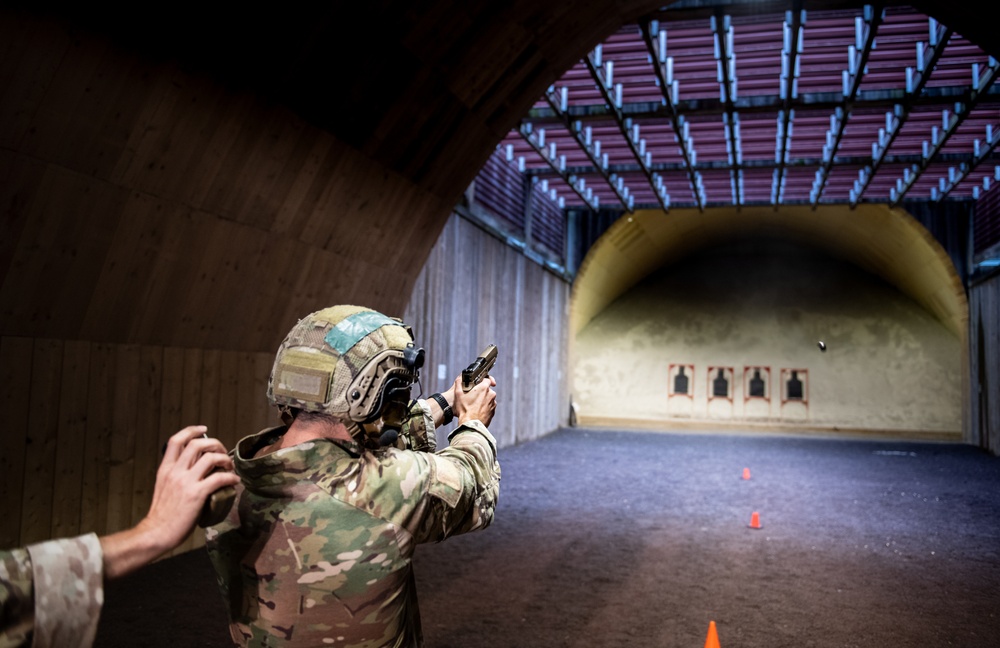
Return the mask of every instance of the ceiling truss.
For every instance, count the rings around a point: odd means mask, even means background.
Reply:
[[[1000,136],[1000,65],[946,27],[895,1],[861,7],[835,0],[768,0],[757,3],[682,0],[644,18],[598,46],[548,90],[505,143],[508,157],[523,172],[543,182],[551,198],[561,191],[567,207],[634,209],[673,206],[744,205],[820,204],[899,203],[904,199],[971,199],[996,179]],[[846,65],[834,73],[838,44],[847,55]],[[709,69],[715,92],[708,90]],[[955,70],[964,65],[962,79]]]

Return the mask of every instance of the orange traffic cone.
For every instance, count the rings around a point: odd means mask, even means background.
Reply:
[[[760,521],[759,513],[755,511],[752,514],[750,523],[749,527],[753,529],[758,529],[762,528]]]
[[[751,475],[750,470],[749,468],[745,468],[743,469],[742,478],[743,480],[747,480],[751,479]]]
[[[705,644],[705,648],[721,648],[717,633],[715,621],[710,621],[708,632]]]

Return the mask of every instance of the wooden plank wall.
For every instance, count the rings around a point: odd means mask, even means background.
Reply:
[[[0,548],[88,532],[109,533],[135,525],[149,509],[163,442],[184,425],[202,423],[230,449],[240,437],[278,422],[264,395],[274,352],[253,352],[5,336],[0,337],[0,396],[6,415],[0,459]],[[425,396],[443,389],[489,343],[497,343],[501,355],[495,370],[500,409],[491,427],[502,447],[538,438],[566,423],[569,399],[565,388],[569,284],[458,215],[451,217],[418,280],[405,316],[428,355],[421,386]],[[204,544],[198,530],[173,553],[181,553]],[[445,365],[445,379],[438,379],[438,364]]]
[[[274,354],[193,349],[130,344],[114,344],[5,336],[0,339],[0,393],[6,414],[0,457],[0,547],[4,548],[88,532],[109,533],[132,526],[147,513],[164,442],[183,425],[203,423],[230,449],[239,438],[277,422],[266,401],[265,388]],[[202,545],[202,534],[197,530],[176,552]]]
[[[967,440],[987,450],[994,455],[1000,455],[1000,273],[972,286],[969,292],[970,308],[969,360],[971,389],[969,394],[970,426],[973,438]]]
[[[226,89],[212,76],[199,75],[166,60],[148,60],[104,37],[42,15],[0,8],[0,335],[249,351],[274,350],[297,316],[333,303],[364,302],[377,309],[403,309],[417,273],[459,192],[440,198],[282,106],[240,89]],[[379,257],[370,251],[384,240],[387,231],[408,254]]]
[[[535,439],[567,423],[570,401],[566,387],[569,284],[462,217],[454,213],[440,236],[416,282],[404,319],[413,326],[416,342],[426,350],[427,358],[421,381],[424,396],[445,389],[488,343],[496,343],[500,354],[493,373],[497,377],[498,412],[491,427],[501,447]],[[443,377],[439,377],[439,365],[444,365]]]

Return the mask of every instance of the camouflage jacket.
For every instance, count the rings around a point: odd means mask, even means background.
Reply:
[[[15,646],[89,646],[93,643],[103,602],[103,555],[98,537],[94,533],[77,537],[48,541],[9,551],[0,551],[0,648]]]
[[[467,424],[452,433],[450,446],[434,453],[433,426],[425,403],[414,425],[404,427],[399,446],[426,448],[426,452],[396,447],[373,451],[351,441],[320,439],[255,457],[258,450],[275,441],[286,429],[280,426],[242,439],[233,452],[237,472],[242,479],[236,503],[225,521],[207,530],[207,545],[230,616],[233,640],[243,646],[335,646],[351,648],[410,647],[423,643],[411,561],[416,545],[479,529],[490,525],[499,493],[500,470],[494,437],[478,420]]]

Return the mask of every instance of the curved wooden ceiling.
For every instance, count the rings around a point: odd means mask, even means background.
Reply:
[[[457,3],[434,0],[417,5],[391,1],[231,9],[203,3],[196,6],[146,4],[140,9],[103,8],[71,3],[6,3],[0,10],[0,198],[4,210],[0,240],[0,334],[228,349],[271,350],[297,316],[333,302],[360,302],[401,314],[414,281],[455,202],[498,143],[552,83],[588,51],[625,25],[666,3],[651,0]],[[990,24],[965,5],[935,0],[924,8],[988,51],[998,53]]]

